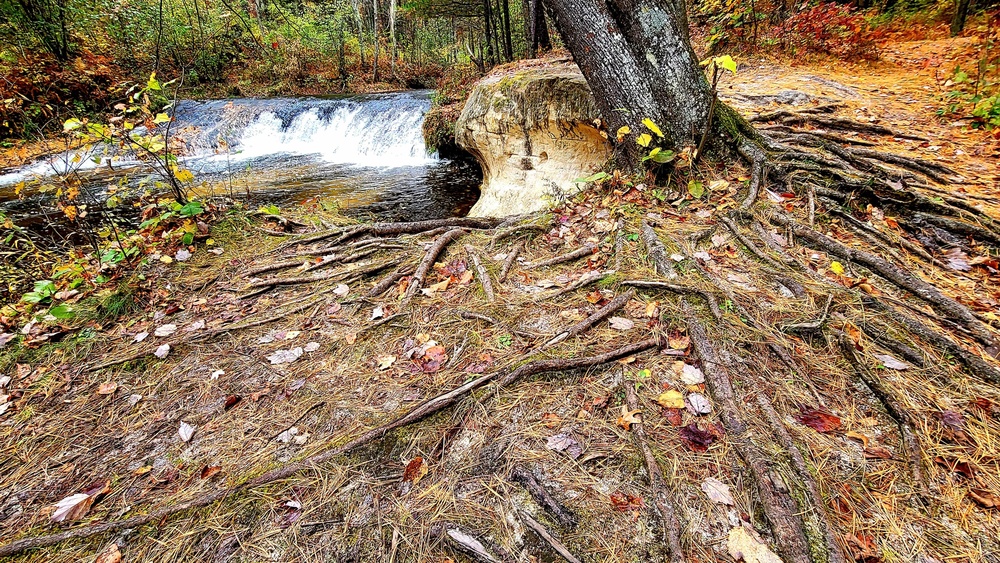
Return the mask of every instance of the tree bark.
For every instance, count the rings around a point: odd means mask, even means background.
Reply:
[[[649,117],[662,131],[665,137],[655,145],[675,150],[688,146],[695,146],[705,130],[713,94],[689,41],[684,0],[608,0],[602,3],[591,0],[547,0],[546,4],[554,17],[557,29],[578,63],[594,94],[609,131],[614,132],[623,126],[629,126],[633,132],[640,133],[642,120]],[[620,164],[636,166],[644,150],[636,144],[634,136],[619,144],[617,155]]]
[[[950,28],[951,36],[954,37],[958,35],[963,31],[971,3],[970,0],[957,0],[955,12],[952,19]]]

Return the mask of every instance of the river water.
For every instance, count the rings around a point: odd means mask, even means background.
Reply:
[[[430,107],[430,92],[419,91],[332,99],[306,98],[244,99],[202,101],[184,100],[177,104],[170,133],[184,143],[181,166],[194,172],[197,184],[206,183],[217,194],[250,195],[255,203],[285,206],[314,200],[335,201],[350,215],[385,220],[416,220],[465,215],[476,200],[482,173],[474,162],[447,160],[427,153],[421,130],[424,116]],[[19,201],[13,192],[17,183],[78,167],[91,191],[103,193],[107,186],[126,176],[132,184],[153,179],[131,156],[110,154],[106,147],[96,147],[86,154],[62,153],[19,169],[0,171],[0,208],[17,223],[39,231],[58,228],[58,213],[45,212],[45,195],[33,194]]]

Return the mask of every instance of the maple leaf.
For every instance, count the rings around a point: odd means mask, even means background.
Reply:
[[[633,410],[629,410],[624,404],[621,408],[621,416],[617,419],[616,424],[617,424],[626,430],[630,430],[631,424],[638,424],[642,422],[639,417],[641,412],[639,409]]]

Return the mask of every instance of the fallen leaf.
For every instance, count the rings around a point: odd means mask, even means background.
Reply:
[[[178,435],[183,442],[189,442],[192,438],[196,430],[196,426],[190,424],[182,421],[180,424],[178,431]]]
[[[410,461],[406,466],[403,476],[403,482],[409,482],[415,485],[428,473],[428,465],[423,457],[417,456]]]
[[[154,336],[159,337],[165,337],[170,335],[177,331],[177,326],[174,324],[166,324],[156,328],[154,332]]]
[[[681,426],[683,422],[682,409],[664,409],[663,412],[664,417],[672,426],[677,427]]]
[[[193,332],[205,328],[206,324],[205,319],[200,320],[196,321],[185,328],[185,331],[189,332]]]
[[[642,422],[640,416],[641,411],[637,409],[635,410],[629,410],[624,404],[621,408],[621,416],[617,419],[616,424],[629,431],[632,424],[638,424]]]
[[[461,285],[467,285],[472,281],[473,277],[473,272],[470,270],[466,270],[461,276],[459,283]]]
[[[870,438],[866,435],[851,431],[845,433],[846,437],[860,441],[864,447],[868,447],[869,442]]]
[[[98,554],[93,563],[120,563],[122,559],[122,555],[118,546],[116,543],[111,543],[103,550]]]
[[[841,419],[833,414],[821,409],[805,408],[795,415],[795,419],[800,423],[822,433],[832,432],[841,426]]]
[[[558,452],[564,452],[573,459],[577,459],[582,453],[582,447],[576,440],[566,433],[559,433],[548,438],[546,444],[546,448]]]
[[[51,516],[51,520],[55,522],[73,521],[84,517],[98,498],[110,491],[110,481],[105,480],[99,483],[82,493],[78,493],[65,498],[56,503],[55,510]]]
[[[690,343],[689,337],[685,336],[680,336],[675,338],[668,338],[668,344],[671,349],[678,350],[686,350]]]
[[[242,400],[242,396],[233,394],[226,397],[224,404],[224,411],[228,411],[239,404]]]
[[[737,526],[730,530],[727,543],[729,554],[737,561],[742,559],[746,563],[782,563],[781,559],[755,533],[748,530],[742,526]]]
[[[662,407],[670,409],[683,409],[685,405],[684,397],[682,393],[676,390],[668,390],[657,397],[656,402]]]
[[[898,370],[905,370],[911,368],[911,365],[890,355],[878,354],[872,354],[878,359],[879,359],[883,366],[889,369]]]
[[[892,459],[892,452],[885,448],[880,446],[864,447],[864,456],[868,459]]]
[[[697,393],[690,393],[685,399],[685,406],[687,407],[688,411],[695,415],[706,415],[712,413],[712,408],[710,402],[703,394]]]
[[[158,358],[163,359],[169,354],[171,348],[170,344],[164,344],[160,345],[154,352],[154,356]]]
[[[356,342],[357,336],[357,334],[352,332],[353,333],[347,333],[344,337],[345,342],[350,345],[352,345]]]
[[[421,289],[421,293],[426,296],[434,296],[437,292],[441,292],[446,290],[450,282],[450,278],[447,278],[443,281],[432,285],[426,288]]]
[[[708,477],[701,483],[701,488],[710,499],[716,503],[734,506],[735,504],[728,486],[722,482],[712,477]]]
[[[610,495],[610,501],[615,510],[622,512],[626,512],[640,509],[644,506],[643,498],[626,493],[616,492]]]
[[[276,365],[294,362],[296,360],[303,355],[303,349],[299,347],[287,350],[278,350],[266,357],[272,365]]]
[[[135,335],[133,340],[137,343],[141,342],[146,339],[149,335],[149,333],[147,332],[140,332]]]
[[[947,250],[943,253],[947,267],[953,270],[960,271],[969,271],[971,268],[968,255],[958,247],[954,247]]]
[[[676,362],[675,365],[680,364],[679,374],[681,381],[687,385],[697,385],[705,382],[705,377],[702,371],[698,367],[682,362]]]
[[[655,317],[659,305],[659,301],[651,301],[646,304],[645,315],[647,318],[651,318]]]
[[[221,375],[225,375],[226,371],[219,369],[218,370],[214,370],[210,375],[210,379],[213,380],[217,380]]]
[[[376,358],[377,366],[379,370],[384,370],[388,369],[395,363],[396,359],[395,355],[384,355]]]
[[[542,415],[541,419],[544,425],[549,428],[554,428],[558,426],[560,421],[559,416],[554,413],[547,412]]]
[[[221,472],[221,466],[215,465],[211,466],[207,465],[202,468],[200,476],[201,476],[201,479],[207,479]]]
[[[333,291],[334,294],[340,297],[344,297],[348,295],[350,291],[349,286],[345,284],[338,284]]]
[[[598,289],[587,294],[585,298],[588,302],[592,304],[596,304],[600,302],[604,297],[602,293]]]
[[[115,382],[106,382],[99,385],[98,389],[97,394],[102,395],[108,395],[113,394],[117,389],[119,385]]]
[[[970,489],[968,492],[968,496],[978,505],[984,508],[989,508],[1000,509],[1000,496],[990,491],[983,489]]]
[[[384,317],[384,308],[380,305],[373,308],[372,314],[370,320],[374,320],[379,319]]]
[[[691,450],[697,452],[705,452],[716,440],[716,434],[711,431],[701,430],[696,423],[691,423],[680,429],[679,434],[681,441]]]
[[[969,442],[968,436],[965,432],[965,423],[963,415],[956,411],[944,411],[940,413],[942,423],[945,430],[944,434],[947,439],[953,442]]]
[[[974,478],[975,473],[975,469],[969,462],[955,459],[947,459],[941,456],[934,457],[934,462],[950,470],[951,471],[959,474],[970,480]]]
[[[840,262],[834,261],[830,263],[829,269],[835,274],[839,275],[843,275],[845,272],[844,266]]]
[[[12,340],[16,335],[15,333],[2,333],[0,336],[0,349],[6,346],[8,342]]]
[[[634,322],[629,319],[621,317],[611,317],[609,321],[611,328],[624,331],[631,330],[634,326]]]
[[[192,257],[192,253],[186,249],[181,248],[177,251],[174,257],[177,261],[183,262],[188,260]]]
[[[448,356],[444,347],[439,345],[434,345],[427,348],[423,355],[421,362],[422,369],[426,373],[433,373],[439,371],[448,360]]]

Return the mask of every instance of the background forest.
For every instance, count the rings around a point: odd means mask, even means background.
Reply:
[[[156,72],[162,80],[178,79],[185,97],[263,96],[297,94],[328,94],[436,87],[450,68],[449,82],[453,87],[498,64],[534,56],[535,47],[549,47],[548,25],[532,26],[530,13],[545,14],[540,0],[259,0],[0,0],[0,139],[29,138],[59,126],[68,116],[99,112],[122,100],[126,88]],[[986,0],[889,0],[873,3],[796,3],[785,0],[703,0],[691,6],[693,23],[710,50],[833,54],[848,59],[877,59],[879,42],[889,33],[903,29],[909,34],[962,33],[967,17],[988,12],[997,2]],[[445,87],[442,101],[447,102],[450,91]]]

